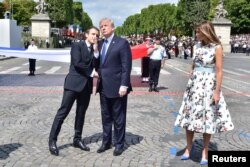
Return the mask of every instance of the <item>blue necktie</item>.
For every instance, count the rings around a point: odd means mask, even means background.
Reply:
[[[107,41],[106,38],[103,43],[101,54],[101,58],[102,64],[104,62],[106,54],[107,48],[108,39]]]

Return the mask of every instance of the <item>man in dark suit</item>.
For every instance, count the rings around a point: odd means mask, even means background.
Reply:
[[[121,38],[114,35],[114,24],[112,20],[107,18],[105,18],[100,21],[100,30],[105,39],[101,41],[98,45],[100,55],[97,63],[99,67],[98,71],[99,77],[97,84],[97,90],[100,94],[101,111],[103,131],[103,138],[101,147],[96,152],[101,153],[111,148],[112,142],[112,126],[114,123],[114,143],[115,149],[113,153],[114,157],[122,154],[125,140],[126,116],[127,104],[127,95],[132,89],[130,82],[130,76],[132,65],[132,59],[130,46],[127,40]]]
[[[75,133],[73,142],[73,146],[89,152],[90,148],[86,146],[82,140],[81,136],[84,123],[85,114],[89,104],[90,96],[92,92],[93,82],[93,78],[94,76],[98,77],[98,73],[94,70],[93,65],[94,53],[92,45],[93,44],[97,45],[97,39],[99,35],[99,29],[93,27],[86,31],[86,40],[82,42],[78,43],[74,43],[71,49],[71,61],[70,65],[69,72],[65,79],[63,97],[61,106],[58,111],[55,117],[51,130],[49,138],[49,149],[52,155],[59,155],[59,151],[56,145],[57,137],[60,131],[62,125],[65,119],[69,113],[75,100],[76,100],[76,111],[75,124],[74,129],[75,127]],[[97,49],[97,46],[94,47]]]

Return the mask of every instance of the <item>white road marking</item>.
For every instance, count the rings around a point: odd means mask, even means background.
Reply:
[[[246,94],[243,93],[245,92],[241,92],[232,88],[228,87],[224,85],[222,85],[222,87],[237,93],[241,94],[245,96],[250,97],[250,95]],[[173,68],[184,73],[188,74],[188,72],[182,70],[173,66],[169,65],[167,66],[171,66],[169,67]],[[229,73],[234,73],[236,75],[243,75],[235,72],[230,71],[228,72],[228,70],[224,70],[226,71]],[[238,81],[237,79],[236,81]],[[243,82],[242,80],[241,82]]]
[[[0,74],[2,74],[9,73],[16,70],[20,69],[22,67],[14,67],[7,70],[3,71],[0,72]]]
[[[238,69],[236,70],[241,71],[246,73],[250,73],[250,71],[248,70],[242,69]]]
[[[56,66],[54,67],[53,67],[49,70],[44,73],[46,74],[52,74],[59,70],[61,67],[62,66]]]
[[[234,75],[243,76],[241,75],[243,74],[239,73],[232,71],[224,69],[223,70],[223,71]]]
[[[139,67],[132,67],[132,71],[137,72],[135,73],[141,75],[141,68]]]
[[[172,74],[167,71],[163,69],[161,69],[160,73],[163,74],[168,74],[166,75]]]

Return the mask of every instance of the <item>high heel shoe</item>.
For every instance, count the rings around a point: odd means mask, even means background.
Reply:
[[[190,157],[194,150],[194,146],[193,144],[189,153],[189,156],[187,156],[184,154],[182,155],[180,159],[182,160],[186,160],[190,159]]]
[[[200,165],[207,165],[208,164],[208,160],[201,160],[200,163]]]

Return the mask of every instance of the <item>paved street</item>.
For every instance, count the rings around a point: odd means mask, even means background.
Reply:
[[[37,61],[37,67],[36,76],[32,77],[28,76],[28,59],[13,58],[0,61],[0,107],[0,166],[11,167],[83,167],[168,167],[196,167],[200,166],[199,164],[202,145],[202,134],[195,134],[195,154],[190,160],[184,161],[180,161],[180,156],[183,152],[185,145],[185,130],[174,127],[174,121],[182,100],[182,96],[188,79],[188,74],[191,60],[185,60],[177,58],[167,60],[165,66],[160,75],[160,93],[149,93],[147,83],[141,83],[140,72],[140,61],[137,60],[133,62],[132,83],[134,90],[129,97],[128,106],[126,134],[126,144],[124,153],[118,157],[113,157],[113,149],[107,151],[101,154],[95,153],[102,141],[101,114],[100,115],[99,95],[92,95],[90,105],[86,114],[85,123],[83,130],[83,137],[84,141],[90,148],[91,152],[85,152],[72,146],[74,130],[75,105],[65,121],[60,132],[57,143],[60,153],[58,157],[50,155],[48,148],[48,138],[52,122],[62,99],[63,85],[64,78],[67,73],[69,64],[43,61]],[[235,130],[224,133],[213,135],[209,149],[212,150],[250,150],[250,114],[249,110],[250,104],[250,58],[242,54],[226,54],[224,61],[224,69],[223,92],[235,126]]]

